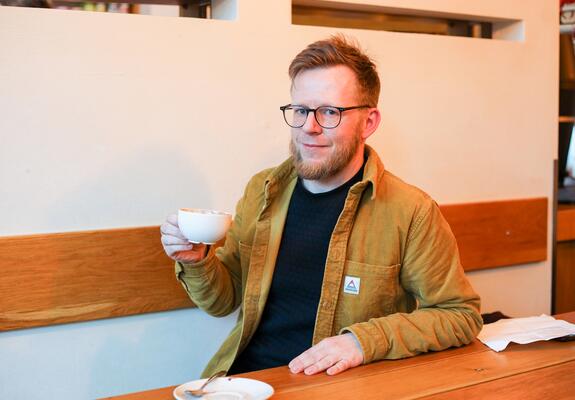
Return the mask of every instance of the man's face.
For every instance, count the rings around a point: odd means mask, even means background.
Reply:
[[[305,124],[300,128],[291,128],[290,154],[294,157],[294,164],[299,176],[304,179],[315,180],[320,180],[332,177],[342,171],[354,160],[363,155],[363,148],[362,127],[364,120],[364,110],[356,109],[342,113],[340,124],[335,128],[327,129],[320,126],[310,111]],[[291,105],[298,105],[310,108],[325,106],[350,107],[359,105],[358,86],[356,77],[352,70],[344,66],[324,67],[304,71],[298,74],[294,80],[291,93],[292,97]]]

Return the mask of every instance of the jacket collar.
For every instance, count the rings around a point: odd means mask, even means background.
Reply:
[[[365,147],[365,151],[367,155],[367,160],[365,164],[363,178],[361,183],[371,183],[372,188],[371,199],[375,198],[377,192],[383,188],[378,187],[383,184],[383,178],[385,171],[384,165],[379,157],[377,153],[373,148],[366,144]]]

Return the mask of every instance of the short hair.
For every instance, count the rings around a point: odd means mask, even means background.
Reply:
[[[328,39],[317,41],[309,45],[296,56],[292,61],[289,67],[289,75],[292,81],[292,85],[297,75],[302,72],[310,69],[342,65],[348,67],[354,72],[359,85],[359,93],[361,102],[372,107],[376,107],[378,103],[380,90],[380,82],[375,63],[361,50],[357,42],[352,42],[342,34],[332,36]]]

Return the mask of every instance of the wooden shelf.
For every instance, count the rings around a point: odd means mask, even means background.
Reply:
[[[135,5],[140,4],[165,5],[186,6],[196,2],[188,0],[180,0],[182,1],[174,0],[120,0],[116,1],[110,0],[86,1],[62,0],[56,0],[52,2],[56,6],[64,6],[82,3],[91,3],[95,4],[100,3],[110,4],[108,3],[131,4]]]

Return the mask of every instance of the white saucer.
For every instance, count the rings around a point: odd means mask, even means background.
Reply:
[[[274,391],[273,387],[266,383],[256,380],[244,378],[224,377],[214,379],[204,390],[208,392],[212,392],[201,397],[202,400],[263,400],[267,399],[273,395]],[[206,378],[185,383],[175,388],[173,394],[175,399],[180,400],[192,400],[195,398],[183,391],[197,389],[206,381]]]

